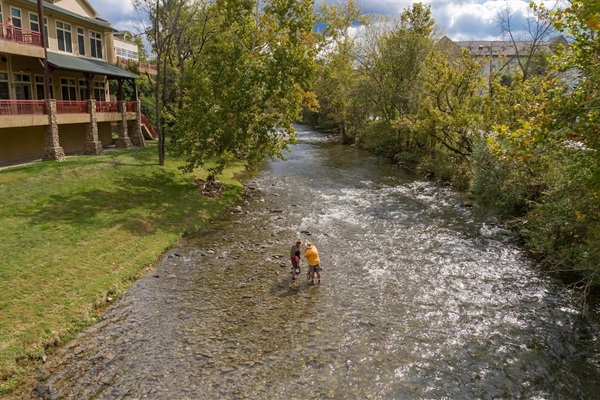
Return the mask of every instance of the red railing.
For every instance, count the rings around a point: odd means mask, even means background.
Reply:
[[[45,114],[45,100],[0,100],[0,115],[12,115],[35,114]],[[57,114],[83,114],[88,113],[88,101],[72,101],[56,100]],[[108,112],[113,113],[119,112],[119,102],[106,102],[96,101],[96,112],[100,113],[104,113]],[[135,112],[136,108],[137,102],[126,102],[126,112]]]
[[[116,64],[119,66],[127,66],[136,65],[140,71],[144,71],[146,70],[150,72],[157,73],[157,66],[153,64],[147,63],[122,57],[117,57],[116,60],[117,60]]]
[[[135,112],[137,107],[137,102],[126,102],[126,112]]]
[[[87,101],[74,101],[56,100],[56,106],[58,114],[69,114],[88,113]]]
[[[5,40],[32,45],[38,46],[42,46],[41,39],[41,34],[38,32],[25,29],[3,23],[0,23],[0,39]]]
[[[157,137],[156,132],[149,120],[144,114],[141,114],[141,124],[145,126],[151,134],[154,140]]]
[[[0,100],[0,115],[14,115],[37,114],[45,114],[44,100]]]
[[[97,101],[96,104],[96,112],[99,113],[104,113],[109,112],[114,113],[119,112],[118,102]]]

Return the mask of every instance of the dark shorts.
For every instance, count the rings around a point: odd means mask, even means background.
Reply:
[[[297,261],[291,261],[292,267],[293,268],[298,268],[299,266]]]
[[[321,270],[320,265],[313,266],[309,265],[308,267],[308,271],[309,273],[320,272]]]

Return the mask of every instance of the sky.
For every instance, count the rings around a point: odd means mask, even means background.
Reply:
[[[522,26],[529,13],[528,0],[421,0],[420,2],[431,7],[433,19],[434,17],[441,33],[456,41],[477,40],[501,40],[502,35],[498,22],[498,14],[506,10],[508,6],[514,14],[513,21]],[[88,0],[102,18],[108,21],[118,30],[127,30],[135,34],[140,32],[140,17],[133,7],[132,0]],[[371,13],[382,14],[397,17],[405,9],[417,1],[399,0],[359,0],[358,3],[364,13]]]

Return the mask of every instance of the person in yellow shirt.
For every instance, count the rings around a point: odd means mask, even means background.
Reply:
[[[306,258],[308,265],[309,273],[309,277],[310,283],[314,283],[315,272],[318,279],[317,283],[320,283],[320,261],[318,251],[316,247],[310,242],[306,242],[306,248],[304,253],[304,257]]]

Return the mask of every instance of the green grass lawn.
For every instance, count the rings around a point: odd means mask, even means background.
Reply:
[[[110,299],[115,299],[141,274],[153,267],[159,256],[185,234],[201,229],[207,222],[220,216],[240,195],[243,186],[232,177],[244,169],[241,163],[231,164],[219,179],[229,186],[220,198],[202,197],[193,179],[206,177],[202,170],[186,176],[176,168],[183,163],[167,159],[165,167],[157,166],[157,144],[153,143],[145,148],[112,151],[100,156],[84,156],[70,157],[63,162],[41,162],[0,170],[0,395],[17,387],[20,380],[38,365],[44,353],[63,343],[83,328],[98,321],[98,314]]]

